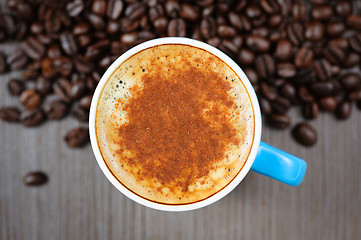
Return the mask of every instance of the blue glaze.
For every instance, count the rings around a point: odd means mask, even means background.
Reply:
[[[261,141],[260,144],[257,155],[251,168],[251,170],[258,173],[269,177],[287,184],[293,186],[298,186],[302,181],[306,172],[307,166],[306,162],[299,158],[285,152],[269,145]]]

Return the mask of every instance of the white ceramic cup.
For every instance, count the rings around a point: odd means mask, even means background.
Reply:
[[[163,38],[151,40],[138,45],[129,50],[122,55],[109,67],[100,80],[93,96],[90,110],[89,123],[90,138],[92,147],[97,161],[103,172],[109,180],[118,190],[131,199],[140,204],[154,209],[168,211],[184,211],[202,208],[219,200],[225,196],[235,188],[243,179],[249,171],[254,161],[259,150],[261,135],[261,131],[262,125],[260,109],[258,100],[254,90],[248,78],[242,70],[232,59],[222,52],[214,47],[205,43],[187,38],[175,37],[173,38]],[[120,183],[111,172],[106,165],[104,160],[100,152],[95,131],[96,110],[101,93],[106,83],[114,71],[126,60],[132,56],[145,49],[162,44],[182,44],[192,46],[203,49],[223,60],[227,65],[231,67],[240,78],[249,94],[254,111],[254,118],[255,124],[254,139],[252,147],[246,163],[236,177],[224,188],[210,197],[200,201],[188,204],[184,204],[172,205],[153,202],[139,196],[129,190]],[[302,176],[303,179],[304,172]]]

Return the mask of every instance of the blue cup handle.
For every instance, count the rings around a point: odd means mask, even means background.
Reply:
[[[307,166],[306,162],[299,158],[285,152],[269,145],[261,141],[260,144],[257,155],[252,166],[251,165],[251,170],[258,173],[269,177],[292,186],[298,186],[302,181],[306,172]]]

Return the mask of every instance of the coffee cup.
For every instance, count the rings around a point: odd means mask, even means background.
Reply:
[[[93,96],[90,111],[89,124],[90,138],[93,151],[96,159],[100,167],[107,178],[118,190],[131,199],[140,204],[154,209],[166,211],[185,211],[197,209],[207,206],[219,200],[224,197],[234,189],[244,178],[250,170],[256,172],[292,186],[298,186],[302,181],[306,172],[307,165],[305,161],[269,145],[261,141],[261,133],[262,127],[261,114],[258,100],[254,90],[248,78],[243,71],[232,59],[222,52],[210,45],[199,41],[186,38],[176,37],[170,38],[163,38],[151,40],[138,45],[129,50],[114,61],[101,78]],[[166,202],[157,200],[157,195],[152,195],[142,194],[141,190],[138,191],[138,187],[143,184],[143,177],[136,178],[132,180],[132,184],[127,184],[127,180],[121,179],[114,169],[116,168],[111,166],[112,159],[108,162],[102,148],[108,145],[102,143],[106,138],[99,137],[99,125],[101,125],[99,115],[99,107],[103,102],[102,98],[105,94],[103,90],[114,74],[127,61],[135,56],[143,56],[138,54],[149,49],[161,48],[163,46],[177,46],[177,51],[183,47],[185,52],[190,48],[194,48],[196,52],[201,50],[205,54],[214,56],[214,61],[220,61],[224,63],[225,68],[229,68],[240,80],[244,89],[247,94],[252,111],[251,126],[252,130],[248,148],[242,166],[236,167],[237,171],[234,175],[228,175],[225,172],[220,179],[228,179],[226,184],[220,186],[210,194],[203,198],[197,198],[193,201]],[[187,185],[182,191],[186,192],[185,196],[191,195],[195,192],[194,187]],[[141,162],[137,166],[138,172],[142,170],[144,176],[148,176],[147,170]],[[166,180],[162,178],[157,184],[159,190]],[[106,99],[111,99],[112,102],[117,101],[117,98],[112,99],[111,93],[107,93]],[[169,193],[169,187],[165,187],[160,190],[164,196],[165,188]],[[208,70],[204,67],[201,71],[206,75]],[[207,173],[214,171],[214,168],[210,168],[205,171]],[[121,107],[123,103],[121,101],[114,104]],[[173,62],[179,60],[175,54]],[[215,69],[221,64],[213,64]],[[142,69],[143,74],[147,74],[146,69]],[[240,110],[240,113],[248,113],[244,110]],[[128,166],[124,171],[131,171]],[[111,115],[104,115],[103,118],[107,118]],[[129,156],[122,153],[121,157]],[[169,49],[163,51],[176,51]],[[168,61],[165,57],[162,61]],[[133,94],[129,94],[130,99]],[[162,173],[163,177],[167,174]],[[126,163],[129,164],[129,158]],[[153,171],[158,168],[152,168]],[[164,67],[167,62],[163,63]]]

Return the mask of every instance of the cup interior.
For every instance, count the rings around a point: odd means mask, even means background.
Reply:
[[[154,209],[166,211],[185,211],[192,210],[204,207],[213,203],[224,197],[238,185],[246,175],[254,162],[260,142],[262,125],[259,103],[254,90],[248,78],[243,71],[232,59],[222,52],[214,47],[205,43],[191,39],[179,37],[168,37],[147,41],[132,48],[116,59],[103,75],[94,93],[91,105],[89,119],[89,129],[91,145],[95,156],[98,163],[103,172],[111,183],[120,191],[125,195],[136,202],[143,205]],[[254,114],[255,127],[253,144],[247,160],[244,166],[234,179],[225,187],[221,190],[213,195],[203,200],[194,203],[174,205],[164,204],[150,201],[137,195],[129,190],[120,183],[111,172],[106,165],[100,152],[97,140],[95,129],[96,110],[102,90],[110,77],[117,68],[126,60],[135,54],[145,49],[164,44],[182,44],[192,46],[203,49],[218,57],[233,69],[235,73],[239,76],[249,94],[253,108]]]

